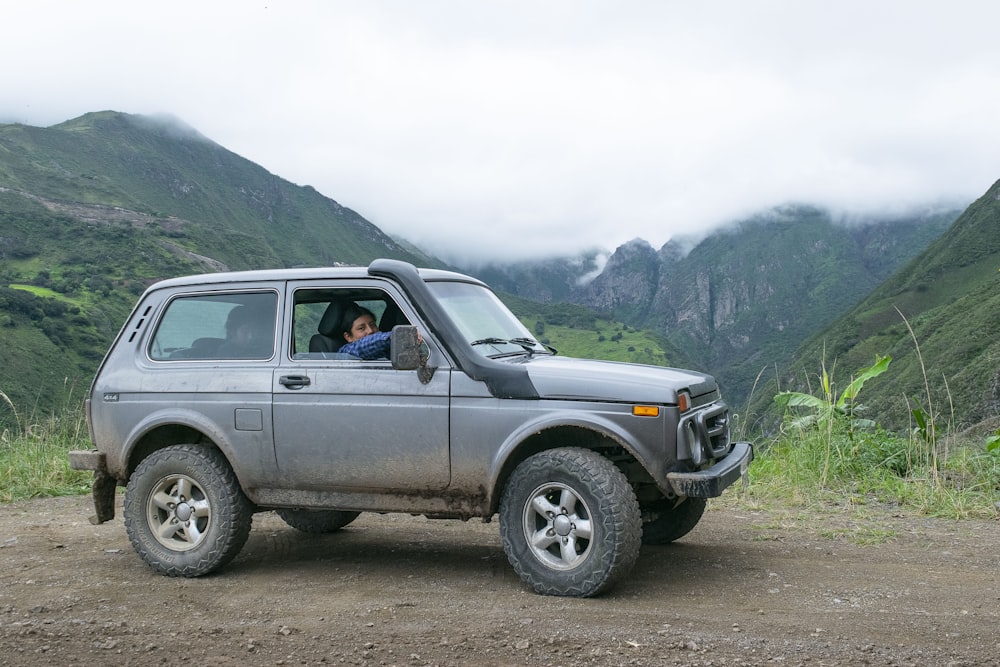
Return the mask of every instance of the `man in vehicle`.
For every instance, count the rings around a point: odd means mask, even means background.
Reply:
[[[379,331],[374,314],[366,308],[352,303],[345,311],[340,329],[346,344],[339,349],[339,353],[352,355],[364,360],[384,359],[389,357],[391,332]],[[422,340],[418,332],[418,340]]]

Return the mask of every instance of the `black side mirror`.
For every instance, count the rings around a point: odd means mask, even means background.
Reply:
[[[408,325],[398,325],[392,328],[390,343],[390,359],[393,368],[397,370],[415,370],[423,366],[420,352],[420,342],[417,327]]]

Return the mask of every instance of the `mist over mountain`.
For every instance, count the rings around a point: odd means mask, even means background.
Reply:
[[[849,373],[871,364],[877,355],[891,355],[893,360],[888,371],[865,390],[864,401],[869,413],[895,428],[914,428],[912,410],[918,409],[931,414],[944,435],[944,427],[958,431],[978,425],[992,430],[1000,425],[1000,222],[1000,180],[972,205],[935,241],[827,327],[806,340],[796,354],[795,363],[779,376],[784,388],[805,385],[805,379],[818,373],[820,359],[835,360],[844,387]],[[776,385],[773,379],[764,387],[763,396]]]
[[[552,298],[552,284],[560,285],[559,298],[596,309],[633,326],[650,329],[662,336],[668,347],[678,352],[672,362],[714,373],[735,405],[745,403],[761,370],[788,368],[800,343],[821,331],[941,235],[960,214],[959,210],[933,211],[896,218],[854,219],[848,225],[829,211],[806,205],[789,205],[772,209],[712,233],[697,243],[687,239],[671,240],[658,250],[640,238],[617,247],[597,276],[583,281],[586,258],[494,267],[486,275],[520,296],[543,301]]]
[[[575,256],[550,258],[542,260],[526,260],[514,262],[491,262],[479,264],[459,264],[460,270],[478,277],[496,289],[543,303],[554,302],[570,302],[572,295],[580,286],[600,275],[605,267],[610,253],[604,250],[594,249]]]

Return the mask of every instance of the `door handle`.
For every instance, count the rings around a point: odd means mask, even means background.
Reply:
[[[308,376],[300,375],[289,375],[279,377],[279,383],[289,389],[300,389],[309,385],[311,381]]]

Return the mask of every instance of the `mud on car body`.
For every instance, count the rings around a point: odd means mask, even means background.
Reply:
[[[513,569],[538,593],[589,597],[603,592],[629,572],[643,543],[667,543],[693,530],[711,498],[745,475],[754,452],[750,443],[730,441],[727,407],[712,376],[687,370],[562,357],[537,341],[484,283],[459,273],[418,268],[396,260],[376,260],[367,268],[296,269],[212,274],[161,281],[146,290],[103,360],[86,402],[93,449],[70,452],[72,468],[94,470],[95,523],[114,518],[115,487],[126,486],[122,514],[135,551],[154,569],[171,576],[200,576],[227,564],[245,544],[255,511],[274,510],[293,528],[324,533],[345,527],[362,512],[403,512],[439,518],[498,520],[502,541]],[[340,353],[339,326],[352,303],[369,309],[391,337],[390,358],[365,361]]]

